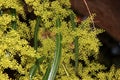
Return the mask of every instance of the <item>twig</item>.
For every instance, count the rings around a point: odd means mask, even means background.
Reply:
[[[93,27],[91,28],[95,29],[95,26],[93,18],[91,17],[92,15],[87,3],[86,0],[83,0],[84,3],[90,16],[91,22],[92,20]]]

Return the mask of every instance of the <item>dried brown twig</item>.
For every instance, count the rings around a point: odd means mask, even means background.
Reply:
[[[95,27],[94,20],[93,20],[91,12],[86,1],[87,0],[83,0],[84,3],[90,16],[91,22],[92,20],[92,26],[93,24],[92,28],[94,29]]]

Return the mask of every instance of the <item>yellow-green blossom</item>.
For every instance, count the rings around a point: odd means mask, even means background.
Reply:
[[[71,10],[70,6],[71,8],[70,0],[0,0],[0,9],[4,11],[3,12],[0,16],[0,80],[12,80],[8,74],[10,74],[5,72],[5,68],[6,69],[14,70],[19,73],[15,77],[16,79],[23,80],[29,80],[29,73],[31,66],[32,66],[37,63],[35,59],[45,56],[45,58],[43,62],[39,65],[40,70],[40,74],[38,70],[37,69],[36,74],[33,78],[33,80],[42,80],[49,63],[52,63],[56,47],[56,43],[55,45],[56,39],[56,34],[59,33],[62,35],[62,42],[61,40],[62,48],[62,53],[59,68],[56,76],[56,80],[80,80],[78,79],[85,80],[105,80],[109,79],[118,80],[120,79],[120,70],[115,68],[113,65],[110,70],[111,71],[105,72],[103,71],[107,68],[105,66],[100,64],[97,60],[99,52],[99,46],[101,46],[101,44],[98,38],[97,39],[97,34],[98,34],[104,31],[102,30],[96,29],[96,27],[93,31],[91,27],[90,28],[91,23],[91,19],[89,18],[81,22],[81,24],[75,23],[77,24],[75,29],[72,28],[71,22],[69,18],[70,18],[70,14],[72,14],[76,17],[75,13]],[[37,52],[34,48],[34,36],[36,21],[36,17],[40,16],[41,20],[39,24],[39,28],[37,36],[38,36],[38,47]],[[78,56],[78,74],[75,73],[75,46],[74,41],[75,37],[78,37],[78,49],[79,47]],[[16,21],[17,30],[12,30],[11,24],[12,21]],[[60,28],[56,28],[56,21],[59,17],[60,19],[61,24]],[[15,9],[16,11],[16,17],[12,15],[10,11],[11,9]],[[93,57],[93,60],[90,60],[90,57]],[[76,18],[72,20],[76,22]]]

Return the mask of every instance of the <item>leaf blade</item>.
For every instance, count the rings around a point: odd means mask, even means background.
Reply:
[[[30,71],[29,76],[30,74],[30,80],[32,80],[33,76],[35,75],[37,70],[39,66],[35,64],[31,67]]]
[[[36,20],[36,22],[34,30],[34,49],[37,50],[38,44],[38,34],[39,26],[41,21],[41,17],[39,15]]]
[[[57,33],[56,36],[56,47],[55,54],[52,66],[50,72],[48,79],[49,80],[54,80],[59,66],[61,57],[62,48],[62,44],[61,43],[62,37],[61,33]],[[56,21],[56,26],[58,29],[61,25],[61,23],[59,17]]]
[[[78,58],[79,50],[78,46],[79,48],[78,43],[78,36],[76,36],[74,40],[75,49],[74,47],[75,53],[75,73],[78,74]],[[76,24],[74,20],[74,15],[72,14],[70,14],[71,25],[72,25],[73,30],[75,30],[76,26]]]

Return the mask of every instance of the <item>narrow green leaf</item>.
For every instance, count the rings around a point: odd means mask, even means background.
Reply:
[[[75,52],[75,71],[77,75],[78,73],[78,56],[79,52],[78,45],[78,37],[75,37],[74,41],[75,49],[74,48]],[[74,15],[72,13],[70,16],[71,24],[74,31],[76,27],[76,24],[74,20]]]
[[[51,64],[49,62],[48,68],[47,66],[46,72],[42,79],[43,80],[48,80],[49,75],[51,68]]]
[[[16,21],[12,21],[11,24],[12,24],[12,28],[15,30],[18,28],[16,27],[17,25]]]
[[[13,29],[16,30],[17,28],[17,24],[16,20],[14,21],[12,21],[11,24]],[[11,11],[11,15],[16,18],[16,10],[14,9],[9,10]]]
[[[34,49],[37,50],[38,47],[38,30],[39,30],[40,22],[41,22],[41,17],[39,16],[37,17],[37,19],[36,19],[36,24],[34,29]],[[32,80],[32,78],[35,74],[38,68],[39,71],[40,69],[39,66],[43,61],[45,59],[45,56],[42,56],[41,58],[38,58],[38,59],[37,58],[35,64],[31,67],[31,69],[30,69],[30,80]],[[40,72],[40,71],[39,72]]]
[[[57,33],[56,36],[56,48],[53,62],[50,72],[48,79],[49,80],[54,80],[59,66],[61,57],[62,46],[61,41],[62,38],[61,33]],[[56,26],[57,28],[61,26],[60,20],[59,17],[56,21]]]
[[[32,78],[36,73],[37,70],[41,70],[39,68],[39,66],[43,61],[45,58],[45,56],[43,56],[37,59],[36,60],[35,64],[31,67],[30,72],[29,76],[30,74],[30,80],[32,80]]]
[[[35,64],[38,65],[40,65],[42,63],[45,58],[45,56],[43,56],[37,59],[36,60]]]
[[[39,15],[36,20],[36,23],[34,31],[34,49],[37,50],[38,44],[38,32],[41,19],[41,17]]]
[[[75,47],[75,71],[77,75],[78,73],[78,55],[79,57],[78,53],[79,55],[78,43],[78,37],[75,37],[74,43]]]
[[[11,9],[11,13],[13,17],[14,15],[16,18],[16,9]]]
[[[33,76],[35,75],[37,70],[39,66],[35,64],[31,67],[30,71],[29,76],[30,74],[30,80],[32,80]]]
[[[56,23],[56,27],[59,28],[61,24],[61,22],[59,18],[57,18]]]
[[[75,19],[73,14],[70,14],[71,25],[74,31],[75,27],[76,29],[76,24],[74,20]]]

